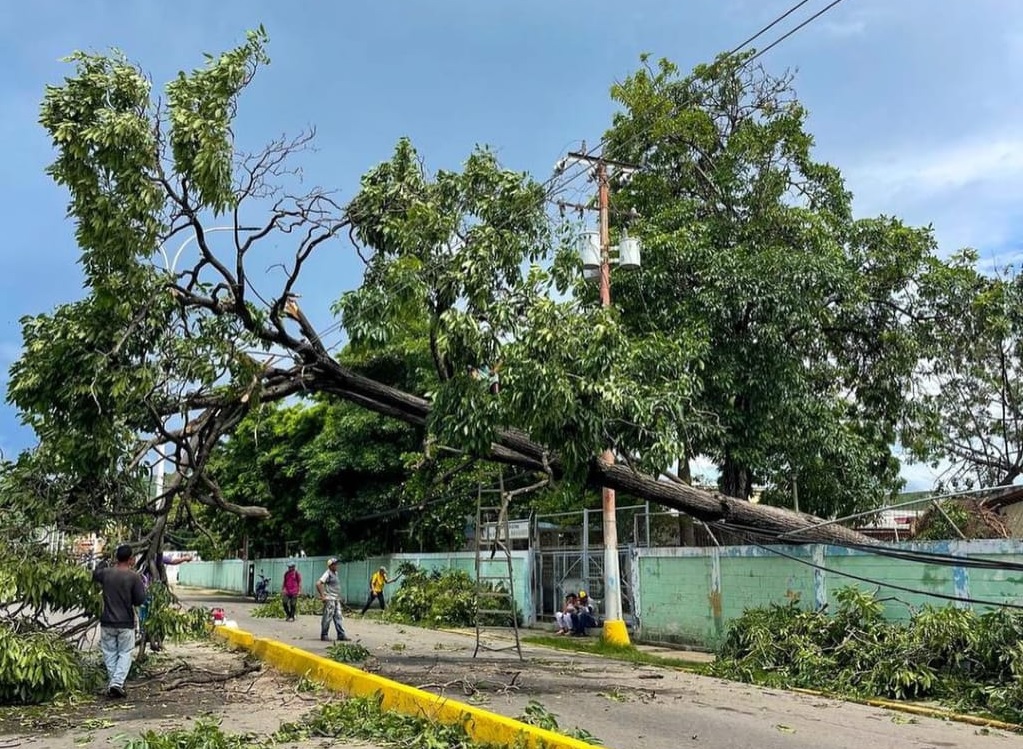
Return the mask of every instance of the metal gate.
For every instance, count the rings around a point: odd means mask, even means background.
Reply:
[[[591,550],[560,548],[556,550],[540,550],[535,552],[535,586],[534,595],[536,621],[552,621],[555,612],[561,610],[565,595],[585,590],[597,605],[599,614],[603,615],[604,581],[604,558],[603,549]],[[629,547],[619,547],[619,566],[621,581],[623,619],[628,623],[633,622],[632,555]]]

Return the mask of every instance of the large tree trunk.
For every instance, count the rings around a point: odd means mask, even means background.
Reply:
[[[621,464],[609,464],[594,458],[587,476],[587,483],[594,487],[606,486],[684,513],[706,522],[723,521],[772,533],[791,533],[793,543],[872,543],[867,537],[836,524],[819,525],[824,521],[814,516],[762,505],[643,474]],[[330,393],[375,412],[418,425],[426,424],[431,407],[428,401],[361,376],[331,360],[325,366],[320,361],[309,374],[316,380],[315,391]],[[564,470],[555,452],[532,440],[520,430],[507,429],[498,432],[488,457],[492,460],[532,470],[545,472],[558,479]]]
[[[730,457],[726,457],[721,468],[720,487],[724,495],[748,500],[752,495],[752,483],[750,471],[747,466],[740,464]]]

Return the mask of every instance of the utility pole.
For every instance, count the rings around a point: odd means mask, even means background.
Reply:
[[[631,642],[623,618],[616,514],[616,493],[612,488],[602,487],[602,519],[604,550],[604,614],[603,639],[607,642],[618,645],[627,645]],[[568,153],[569,158],[593,165],[598,189],[599,239],[599,297],[602,308],[611,307],[610,282],[610,272],[611,262],[609,224],[610,206],[610,191],[608,165],[612,164],[624,172],[633,172],[636,167],[587,154],[584,146],[581,152]],[[602,460],[612,464],[616,461],[612,450],[607,449],[602,453]]]

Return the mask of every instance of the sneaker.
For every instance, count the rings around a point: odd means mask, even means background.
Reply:
[[[320,640],[326,642],[330,642],[330,640],[329,636],[325,635],[321,635]]]
[[[337,638],[338,643],[339,642],[346,641],[350,641],[350,638],[345,635],[342,635]]]
[[[127,697],[125,689],[121,686],[113,685],[109,687],[107,695],[111,698],[123,698]]]

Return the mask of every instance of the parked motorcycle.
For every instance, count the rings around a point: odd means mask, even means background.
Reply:
[[[254,587],[254,592],[253,594],[257,603],[262,603],[266,602],[269,596],[269,590],[270,580],[264,575],[262,569],[259,574],[259,578]]]

